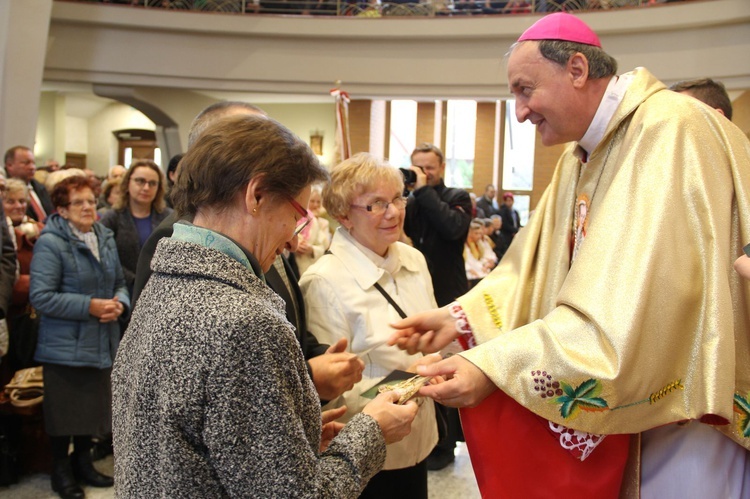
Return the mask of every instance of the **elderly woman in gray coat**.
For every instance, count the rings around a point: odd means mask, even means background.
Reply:
[[[297,235],[307,222],[306,207],[312,184],[328,177],[307,145],[276,121],[256,116],[230,116],[213,124],[204,132],[183,159],[173,198],[178,214],[194,216],[193,223],[175,223],[173,236],[160,242],[152,262],[153,274],[141,295],[116,359],[113,375],[113,401],[116,491],[120,497],[355,497],[384,463],[386,445],[407,435],[417,411],[416,404],[396,405],[396,394],[381,394],[345,426],[332,420],[343,415],[342,409],[321,414],[320,404],[290,323],[285,319],[284,302],[263,283],[263,274],[282,250],[295,248]]]

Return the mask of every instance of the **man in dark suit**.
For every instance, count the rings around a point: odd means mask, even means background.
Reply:
[[[346,352],[347,344],[345,338],[332,346],[320,344],[314,336],[307,331],[304,302],[298,284],[298,278],[284,257],[280,255],[265,275],[267,285],[272,289],[285,301],[287,318],[294,327],[308,366],[308,371],[322,400],[327,401],[335,398],[352,388],[354,384],[360,380],[364,365],[363,361],[350,352]],[[154,230],[145,243],[139,256],[131,305],[135,307],[137,299],[151,274],[150,264],[159,239],[172,236],[174,222],[179,220],[177,213],[172,213]],[[266,114],[261,110],[249,104],[238,102],[221,102],[204,109],[194,120],[188,137],[188,149],[209,124],[220,118],[236,114]],[[292,253],[296,250],[297,241],[295,237],[287,249]]]
[[[514,195],[510,192],[505,192],[503,196],[503,204],[500,208],[499,213],[502,219],[501,233],[502,249],[502,255],[506,252],[516,234],[522,226],[520,222],[520,216],[517,210],[513,209],[514,201]]]
[[[29,189],[29,201],[26,215],[37,221],[43,222],[47,216],[54,212],[54,207],[47,191],[41,183],[34,179],[34,175],[36,168],[34,155],[30,148],[23,146],[14,146],[6,151],[4,158],[5,166],[8,177],[20,179],[28,185]]]
[[[8,227],[2,204],[0,202],[0,356],[4,356],[8,352],[9,344],[9,338],[8,325],[6,319],[6,314],[10,305],[13,288],[16,278],[16,270],[17,260],[15,248],[10,233],[13,229]]]
[[[482,209],[485,216],[480,218],[489,218],[493,215],[499,213],[499,207],[495,198],[496,194],[496,190],[494,185],[490,184],[486,186],[484,194],[477,199],[477,207]]]

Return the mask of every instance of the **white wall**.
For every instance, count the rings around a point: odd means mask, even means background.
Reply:
[[[323,155],[320,159],[323,164],[329,167],[333,166],[334,156],[336,122],[335,115],[335,107],[333,103],[329,104],[258,104],[270,117],[283,124],[309,145],[311,132],[317,130],[323,133]]]
[[[39,112],[35,140],[33,148],[37,163],[41,166],[46,159],[54,158],[63,163],[64,157],[54,157],[55,144],[57,124],[56,115],[56,98],[57,96],[55,92],[42,92],[40,97]]]
[[[133,128],[151,130],[155,129],[154,123],[146,118],[142,113],[129,106],[117,103],[113,103],[88,120],[88,143],[87,166],[101,176],[106,176],[109,167],[117,162],[118,143],[112,132],[120,129]]]
[[[89,128],[88,120],[78,117],[66,116],[65,121],[65,151],[67,152],[83,154],[87,154],[87,161],[89,148],[88,143]]]

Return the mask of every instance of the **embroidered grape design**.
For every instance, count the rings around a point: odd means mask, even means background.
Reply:
[[[553,380],[553,376],[545,371],[537,370],[531,371],[531,375],[534,379],[534,389],[539,395],[543,399],[549,398],[562,395],[563,391],[558,381]]]

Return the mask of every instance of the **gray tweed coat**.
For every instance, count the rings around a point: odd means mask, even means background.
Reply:
[[[116,358],[112,376],[116,495],[120,497],[356,497],[370,478],[383,466],[386,445],[376,421],[360,413],[333,441],[325,453],[319,454],[321,423],[320,403],[306,368],[301,351],[285,315],[283,301],[240,263],[219,251],[172,239],[161,240],[152,263],[154,271],[138,302]]]

